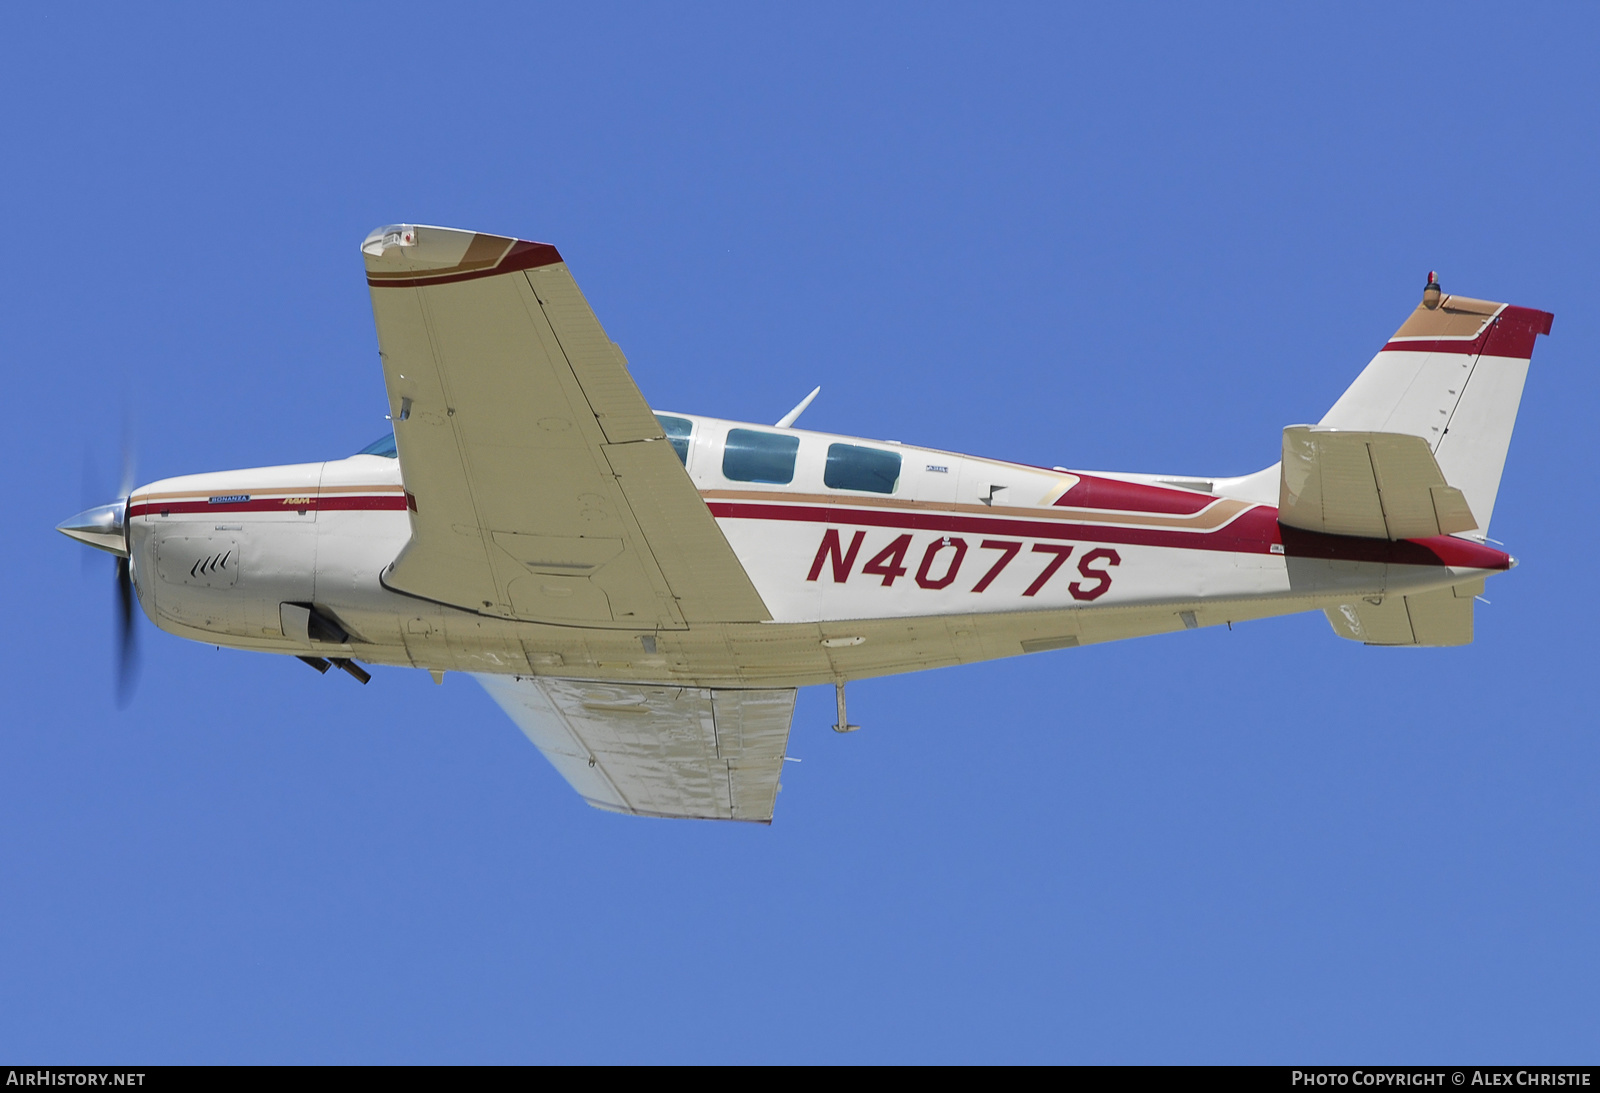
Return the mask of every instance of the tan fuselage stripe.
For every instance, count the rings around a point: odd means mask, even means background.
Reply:
[[[238,487],[234,492],[255,498],[288,496],[293,497],[330,497],[344,495],[382,494],[386,493],[399,494],[405,492],[402,485],[363,485],[357,486],[304,487],[298,488],[266,488]],[[214,496],[230,496],[219,489],[204,491],[184,491],[174,492],[138,493],[129,500],[135,503],[146,503],[154,501],[206,500]]]

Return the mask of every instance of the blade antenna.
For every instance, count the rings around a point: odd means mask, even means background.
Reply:
[[[819,394],[821,390],[820,385],[815,388],[798,404],[778,421],[774,426],[780,428],[790,428],[801,414]]]

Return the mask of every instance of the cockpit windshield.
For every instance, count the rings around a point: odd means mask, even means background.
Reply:
[[[361,455],[372,455],[390,458],[397,458],[397,448],[395,434],[391,432],[381,437],[354,454]]]

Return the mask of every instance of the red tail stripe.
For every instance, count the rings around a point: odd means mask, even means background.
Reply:
[[[1524,359],[1531,359],[1537,335],[1549,335],[1553,324],[1553,313],[1507,305],[1476,339],[1450,339],[1389,341],[1383,351],[1435,352],[1493,356]]]

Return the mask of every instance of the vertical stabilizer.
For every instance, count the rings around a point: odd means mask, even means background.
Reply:
[[[1536,336],[1551,332],[1551,313],[1441,293],[1432,273],[1420,305],[1318,424],[1323,428],[1406,434],[1425,438],[1448,484],[1461,491],[1479,523],[1478,534],[1487,532]]]

